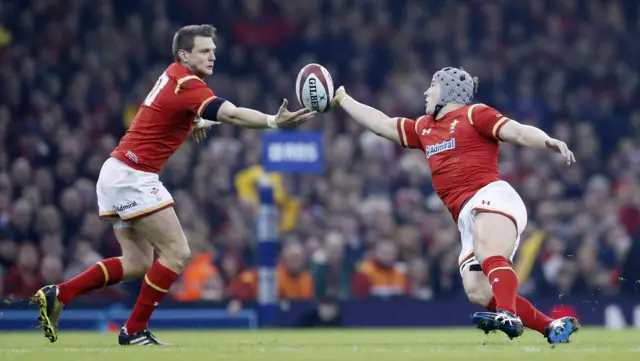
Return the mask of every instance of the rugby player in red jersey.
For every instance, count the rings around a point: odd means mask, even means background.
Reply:
[[[286,98],[276,115],[269,115],[250,109],[238,107],[216,95],[202,79],[212,73],[215,59],[214,27],[207,25],[192,25],[181,28],[174,36],[172,50],[175,62],[162,74],[143,102],[130,128],[102,167],[96,187],[100,218],[114,222],[114,231],[122,250],[122,256],[103,260],[67,282],[43,287],[34,297],[40,312],[39,321],[44,335],[54,343],[57,339],[58,320],[63,307],[81,294],[127,280],[144,278],[139,296],[130,317],[122,328],[119,337],[120,345],[152,345],[161,343],[146,327],[156,306],[165,295],[182,270],[190,255],[188,244],[173,207],[173,198],[159,179],[158,173],[170,157],[185,141],[193,129],[196,140],[204,139],[206,129],[219,122],[226,122],[243,127],[258,128],[273,128],[300,123],[310,119],[315,113],[305,108],[293,113],[288,111]],[[154,250],[158,252],[159,257],[154,263]]]
[[[518,193],[506,182],[500,179],[498,167],[499,143],[503,141],[532,148],[549,149],[562,155],[569,166],[576,159],[564,142],[550,137],[538,128],[521,124],[504,116],[498,111],[484,104],[471,104],[477,88],[477,80],[461,69],[447,67],[435,73],[429,88],[425,93],[426,114],[414,120],[400,117],[390,117],[373,108],[358,102],[348,95],[342,86],[337,91],[332,105],[342,107],[357,122],[378,135],[401,144],[405,148],[421,149],[425,154],[432,173],[432,186],[442,200],[456,222],[461,235],[462,250],[458,259],[465,292],[471,302],[487,308],[488,312],[477,312],[471,321],[486,332],[500,330],[512,338],[520,336],[525,326],[539,331],[552,343],[568,342],[570,335],[580,327],[577,319],[569,317],[554,320],[540,312],[527,300],[517,295],[518,281],[512,266],[513,257],[517,249],[521,234],[527,223],[527,211]]]

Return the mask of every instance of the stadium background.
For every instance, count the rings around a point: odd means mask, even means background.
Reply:
[[[519,190],[531,215],[516,264],[523,294],[544,305],[543,311],[577,312],[592,323],[603,323],[609,301],[619,305],[624,316],[637,304],[640,275],[640,143],[640,95],[637,63],[640,58],[640,4],[631,0],[494,1],[328,0],[215,0],[67,1],[25,0],[0,3],[0,281],[1,311],[0,326],[32,319],[36,313],[21,317],[25,299],[42,285],[66,280],[102,258],[118,255],[119,249],[109,226],[98,221],[94,188],[99,169],[133,118],[138,106],[171,59],[171,38],[180,25],[209,22],[218,28],[218,51],[214,74],[208,81],[216,93],[240,105],[274,113],[285,95],[296,105],[293,86],[297,71],[308,62],[321,62],[355,98],[376,106],[391,115],[417,116],[424,110],[423,94],[434,71],[446,65],[460,65],[481,79],[477,101],[493,105],[509,117],[536,126],[569,143],[579,163],[569,168],[550,153],[503,146],[500,165],[502,176]],[[338,111],[318,117],[301,128],[324,133],[326,171],[320,176],[271,175],[281,216],[280,299],[283,324],[310,325],[332,323],[314,315],[317,300],[326,305],[321,314],[327,317],[335,305],[342,315],[333,324],[396,324],[465,325],[468,314],[456,263],[459,250],[457,229],[430,186],[429,170],[420,152],[404,150],[361,129]],[[213,130],[204,146],[189,142],[171,159],[161,178],[176,200],[176,208],[193,251],[193,260],[160,309],[197,307],[235,313],[228,300],[242,300],[250,310],[255,289],[257,193],[255,186],[263,171],[260,165],[260,132],[223,125]],[[132,282],[87,295],[73,307],[101,309],[132,305],[139,285]],[[365,280],[385,266],[396,272],[392,283],[373,285]],[[289,274],[303,272],[295,281]]]

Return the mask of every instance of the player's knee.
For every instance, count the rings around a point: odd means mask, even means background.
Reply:
[[[121,264],[122,262],[124,277],[126,279],[135,279],[143,277],[147,272],[150,268],[153,261],[152,255],[148,256],[137,255],[136,257],[129,256],[125,254],[121,259]]]
[[[179,247],[175,255],[175,260],[184,266],[188,261],[191,255],[191,252],[189,247],[186,243],[181,247]]]
[[[145,274],[149,271],[152,265],[153,261],[153,257],[150,257],[150,258],[140,261],[140,268],[142,273]]]
[[[191,253],[190,249],[188,245],[185,240],[185,242],[181,242],[174,247],[171,248],[170,252],[165,252],[164,256],[169,263],[170,268],[180,272],[186,265],[190,257]]]

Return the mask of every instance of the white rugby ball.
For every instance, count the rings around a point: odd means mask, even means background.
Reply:
[[[329,110],[331,101],[334,95],[334,85],[331,77],[326,68],[318,64],[312,63],[304,66],[298,74],[296,81],[296,93],[299,103],[304,107],[319,112],[325,112]]]

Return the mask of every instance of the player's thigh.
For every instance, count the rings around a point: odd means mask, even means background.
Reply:
[[[493,296],[492,290],[486,276],[482,271],[480,264],[474,259],[464,265],[461,271],[461,275],[465,292],[470,302],[482,307],[487,307]]]
[[[161,257],[172,262],[176,262],[178,266],[188,260],[190,252],[183,230],[173,207],[169,207],[162,210],[135,220],[131,223],[136,232],[144,234],[145,237],[160,254]]]
[[[488,257],[496,255],[500,255],[506,258],[510,258],[514,251],[518,237],[517,227],[510,218],[502,214],[481,211],[476,213],[475,218],[474,243],[474,252],[478,260],[482,262]]]
[[[474,255],[481,264],[488,257],[498,255],[511,259],[517,247],[519,237],[527,222],[527,213],[523,201],[514,189],[507,183],[503,181],[498,181],[490,184],[479,191],[471,200],[470,205],[473,227]]]
[[[116,170],[121,176],[115,184],[110,186],[113,190],[111,199],[114,204],[114,208],[121,220],[131,225],[135,235],[139,235],[145,239],[159,252],[161,256],[178,263],[188,257],[188,249],[185,237],[173,208],[174,201],[171,195],[160,181],[157,174],[139,171],[132,168],[121,162],[117,161]]]
[[[153,262],[154,250],[152,246],[143,235],[138,233],[132,228],[130,223],[120,221],[116,221],[113,226],[116,237],[120,245],[122,253],[122,260],[124,275],[130,275],[133,277],[142,275],[147,272]]]

